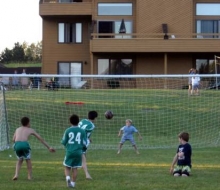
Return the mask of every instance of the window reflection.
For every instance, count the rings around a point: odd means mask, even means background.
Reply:
[[[98,74],[101,75],[105,74],[119,75],[128,75],[133,73],[132,66],[133,60],[131,59],[98,59]]]
[[[105,75],[109,74],[109,59],[98,59],[98,74],[101,75]]]
[[[199,15],[215,16],[220,16],[220,3],[197,3],[196,6],[196,15],[201,16]]]
[[[98,24],[98,33],[109,34],[107,33],[112,33],[119,34],[120,24],[121,26],[121,20],[117,20],[119,21],[99,21]],[[128,20],[124,21],[126,30],[126,33],[129,34],[133,32],[132,29],[132,21],[126,21]],[[109,36],[107,35],[105,36],[100,36],[100,38],[115,38],[113,37],[118,38],[132,38],[132,36],[130,35],[117,35],[113,36],[109,35]]]
[[[215,63],[214,59],[196,59],[196,68],[199,72],[201,74],[214,74],[215,72]]]
[[[98,3],[98,15],[132,15],[132,3]]]
[[[197,20],[197,33],[216,33],[216,34],[220,32],[220,20]],[[197,38],[220,38],[220,35],[202,35],[204,36],[197,35]]]

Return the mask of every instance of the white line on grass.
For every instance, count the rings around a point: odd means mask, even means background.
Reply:
[[[89,162],[87,164],[91,166],[121,166],[138,167],[156,167],[154,168],[161,167],[170,167],[170,164],[164,163],[99,163],[101,162],[97,163]],[[193,168],[220,168],[220,165],[206,164],[193,164]],[[51,166],[52,165],[61,165],[62,167],[62,162],[54,162],[36,161],[31,162],[34,164],[46,164]],[[0,163],[10,163],[15,161],[1,160],[0,159]],[[1,166],[4,167],[15,167],[13,166]]]

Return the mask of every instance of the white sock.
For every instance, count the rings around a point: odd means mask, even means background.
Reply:
[[[66,176],[66,181],[70,180],[70,176]]]
[[[74,188],[75,186],[75,182],[72,182],[71,180],[71,184]]]

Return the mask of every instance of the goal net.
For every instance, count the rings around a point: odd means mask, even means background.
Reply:
[[[20,126],[20,119],[25,116],[31,117],[31,127],[35,129],[50,145],[56,148],[62,148],[60,142],[66,128],[70,126],[69,121],[69,116],[74,113],[79,115],[80,119],[87,118],[88,111],[95,110],[100,114],[95,122],[96,127],[91,137],[92,141],[90,149],[117,149],[120,139],[118,136],[119,129],[124,126],[126,119],[131,119],[134,125],[139,131],[143,138],[140,142],[134,133],[135,140],[139,149],[176,147],[178,143],[178,134],[183,131],[187,131],[190,135],[190,143],[195,147],[219,146],[220,130],[219,126],[220,120],[220,110],[219,91],[211,85],[216,76],[220,78],[220,75],[200,75],[200,81],[199,92],[189,96],[188,89],[188,83],[190,75],[84,75],[26,75],[26,80],[20,75],[1,75],[10,78],[5,95],[7,108],[8,122],[10,127],[9,136],[11,139],[16,128]],[[30,143],[33,148],[41,148],[44,146],[34,138],[30,138]],[[107,120],[103,114],[110,109],[114,114],[114,118]],[[15,76],[19,79],[16,85],[11,82]],[[128,141],[123,148],[133,148]],[[0,134],[6,134],[6,124],[0,125],[4,127],[5,132]],[[6,123],[4,117],[2,123]],[[0,110],[3,113],[4,107]],[[6,145],[8,140],[4,140]]]
[[[4,84],[0,82],[0,151],[4,150],[9,148],[9,137],[7,121],[6,105],[5,102],[5,89]]]

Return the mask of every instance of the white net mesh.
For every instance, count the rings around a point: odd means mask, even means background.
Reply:
[[[95,122],[96,127],[92,135],[92,143],[90,148],[116,149],[120,140],[117,135],[120,128],[125,125],[125,119],[131,119],[134,125],[139,131],[143,138],[141,142],[135,137],[138,149],[151,148],[176,147],[177,135],[184,130],[190,133],[190,143],[195,147],[203,147],[219,145],[219,136],[220,111],[219,92],[213,85],[217,75],[200,75],[201,82],[199,91],[200,95],[188,96],[188,81],[189,75],[169,75],[163,76],[159,75],[143,76],[88,76],[53,75],[28,75],[33,84],[30,87],[30,79],[26,85],[21,85],[22,77],[16,74],[20,81],[18,85],[12,85],[12,81],[7,84],[6,101],[10,131],[9,135],[11,140],[16,128],[20,126],[20,118],[27,115],[31,120],[31,127],[35,129],[52,146],[59,148],[63,147],[60,143],[64,130],[70,126],[68,119],[70,115],[74,113],[79,115],[80,119],[87,118],[88,111],[95,110],[100,114]],[[42,148],[43,146],[34,138],[30,138],[31,146],[35,148]],[[105,110],[111,110],[114,114],[113,119],[107,120],[104,116]],[[132,148],[130,143],[125,143],[124,148]],[[14,76],[10,76],[10,81]],[[48,78],[54,78],[49,81]]]

